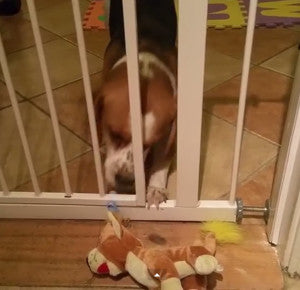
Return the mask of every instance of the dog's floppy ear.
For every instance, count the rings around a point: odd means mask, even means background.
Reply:
[[[170,153],[171,155],[174,148],[174,145],[176,140],[177,132],[177,120],[175,119],[172,123],[171,128],[168,139],[166,144],[165,151],[165,156],[169,156]]]
[[[100,146],[102,142],[102,124],[103,106],[103,99],[104,99],[101,91],[100,90],[95,94],[94,95],[94,108],[96,123],[97,127],[97,131],[99,143]]]
[[[116,217],[109,211],[108,212],[108,218],[111,223],[115,233],[118,238],[121,239],[122,235],[122,227],[120,223]]]

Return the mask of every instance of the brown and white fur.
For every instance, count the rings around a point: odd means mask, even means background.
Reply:
[[[176,77],[177,73],[177,53],[175,44],[176,34],[176,15],[173,0],[138,0],[137,5],[137,10],[139,62],[139,70],[141,94],[141,105],[143,125],[143,135],[144,157],[145,161],[150,151],[152,156],[152,165],[149,172],[147,191],[147,199],[148,205],[155,204],[156,206],[167,199],[166,192],[167,179],[170,165],[174,150],[176,133],[177,91]],[[104,58],[103,81],[101,91],[96,98],[96,110],[98,118],[99,134],[104,142],[107,150],[104,164],[106,184],[109,190],[124,191],[127,185],[131,188],[134,183],[134,175],[131,128],[129,110],[130,112],[127,72],[127,59],[125,53],[124,31],[122,13],[121,0],[112,0],[110,6],[110,28],[111,40],[106,50]],[[123,185],[123,189],[119,189],[121,184]]]

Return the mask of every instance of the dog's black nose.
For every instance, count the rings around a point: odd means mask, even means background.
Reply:
[[[115,177],[116,183],[116,191],[122,193],[134,193],[135,187],[135,185],[134,176],[125,176],[121,174],[117,174]]]

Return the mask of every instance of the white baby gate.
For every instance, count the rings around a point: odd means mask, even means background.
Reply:
[[[236,132],[230,195],[228,200],[199,200],[198,195],[201,133],[204,73],[206,40],[206,29],[208,0],[179,0],[178,65],[178,126],[177,149],[177,195],[176,200],[169,200],[157,210],[155,208],[147,209],[145,198],[145,179],[143,157],[141,115],[139,89],[135,4],[135,0],[123,0],[126,43],[128,66],[129,85],[133,142],[136,195],[105,194],[103,176],[96,127],[88,68],[78,0],[72,0],[76,31],[78,43],[92,142],[99,194],[81,193],[72,192],[69,179],[64,150],[61,139],[57,115],[43,47],[35,7],[33,0],[27,0],[28,8],[37,49],[55,137],[64,184],[65,192],[41,192],[31,154],[24,128],[8,66],[3,44],[0,35],[0,57],[3,74],[8,90],[32,181],[34,192],[20,192],[10,191],[5,180],[5,172],[3,172],[3,164],[0,164],[0,184],[2,188],[0,195],[0,218],[42,218],[65,219],[106,219],[106,207],[108,202],[113,201],[120,207],[124,216],[136,220],[166,220],[195,221],[216,219],[230,221],[237,220],[238,205],[236,197],[245,107],[256,13],[257,0],[250,1],[247,31],[245,45]]]

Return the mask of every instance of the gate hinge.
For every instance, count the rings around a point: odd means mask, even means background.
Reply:
[[[265,205],[264,207],[252,206],[244,206],[243,203],[242,199],[236,199],[237,206],[236,221],[238,223],[240,223],[245,215],[245,213],[254,213],[261,214],[258,216],[263,216],[264,219],[266,223],[268,222],[270,209],[270,204],[269,199],[266,200]]]

